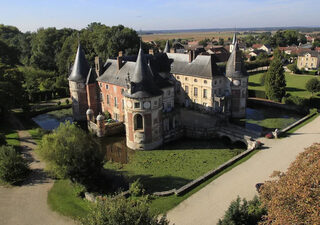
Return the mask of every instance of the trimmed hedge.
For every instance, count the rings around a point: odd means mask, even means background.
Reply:
[[[320,98],[312,97],[309,99],[309,107],[312,108],[318,108],[319,110],[320,106]]]
[[[248,93],[249,97],[261,98],[266,99],[266,95],[265,91],[261,90],[248,90]]]

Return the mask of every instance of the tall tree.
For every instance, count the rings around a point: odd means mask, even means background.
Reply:
[[[265,89],[267,97],[272,100],[281,102],[282,97],[284,97],[286,93],[286,82],[285,77],[282,60],[280,51],[277,49],[274,54],[274,58],[271,63],[265,78]]]

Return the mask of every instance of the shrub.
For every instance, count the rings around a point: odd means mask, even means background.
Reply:
[[[58,106],[61,105],[61,101],[58,101],[57,104]]]
[[[293,105],[297,106],[301,109],[306,109],[308,106],[308,100],[304,98],[297,96],[290,96],[286,98],[285,99],[285,104]]]
[[[296,63],[291,64],[287,65],[287,68],[292,72],[296,74],[298,71],[298,69]]]
[[[66,106],[67,105],[70,103],[69,99],[66,99],[65,102]]]
[[[265,91],[259,90],[248,90],[248,93],[249,97],[264,98],[265,100],[266,96]]]
[[[100,172],[103,165],[103,155],[94,139],[84,131],[74,125],[68,122],[64,124],[62,122],[60,125],[52,134],[44,135],[38,149],[40,155],[47,163],[47,170],[54,176],[58,178],[69,178],[78,182],[87,184],[96,179]]]
[[[11,184],[15,184],[20,182],[24,180],[29,172],[29,168],[27,163],[25,159],[11,146],[1,146],[0,149],[0,179]]]
[[[100,224],[107,225],[118,225],[122,224],[129,225],[168,225],[169,223],[164,216],[159,219],[158,220],[157,215],[152,214],[149,209],[149,205],[146,197],[141,198],[137,199],[135,198],[131,198],[127,199],[122,196],[115,197],[108,197],[104,200],[98,200],[97,204],[94,205],[87,216],[80,221],[84,225],[96,225]]]
[[[249,201],[249,202],[245,199],[242,200],[242,204],[239,195],[236,200],[231,202],[231,203],[222,220],[220,219],[218,223],[216,224],[221,225],[231,225],[229,224],[238,225],[254,225],[258,224],[258,223],[266,213],[266,212],[265,208],[261,207],[261,204],[257,196],[254,197],[253,200]]]
[[[131,184],[129,190],[130,194],[133,196],[137,197],[143,195],[145,191],[143,188],[143,186],[141,182],[140,183],[140,179],[138,179],[132,183]]]
[[[308,91],[312,93],[312,97],[313,95],[313,94],[320,91],[320,81],[316,78],[312,78],[307,81],[305,86],[307,90]]]
[[[308,148],[298,156],[294,162],[290,165],[286,173],[274,172],[272,176],[278,178],[265,182],[261,190],[261,201],[268,211],[267,217],[263,224],[319,224],[320,218],[319,209],[320,211],[320,200],[319,196],[320,190],[319,180],[320,174],[319,164],[320,160],[320,144],[318,143]]]

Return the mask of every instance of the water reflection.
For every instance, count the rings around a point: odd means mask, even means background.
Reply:
[[[103,151],[105,151],[105,158],[107,161],[116,162],[118,163],[125,164],[129,162],[129,155],[133,154],[135,152],[132,150],[126,147],[126,141],[124,136],[119,137],[113,136],[115,137],[107,137],[99,138],[98,141]]]
[[[52,130],[57,128],[58,126],[59,128],[60,123],[64,123],[67,121],[73,122],[73,120],[72,116],[67,116],[60,118],[56,118],[55,116],[48,114],[41,114],[37,116],[32,118],[33,121],[43,129],[48,130]]]

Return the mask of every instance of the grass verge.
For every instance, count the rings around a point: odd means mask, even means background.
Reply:
[[[316,119],[319,115],[319,113],[314,114],[312,117],[311,117],[305,121],[298,125],[286,132],[287,134],[291,134],[293,133],[300,128],[311,122]]]
[[[82,187],[73,184],[68,180],[56,180],[53,186],[48,193],[48,203],[51,209],[63,215],[71,217],[74,219],[78,219],[86,216],[90,209],[91,203],[79,197],[78,195]]]

